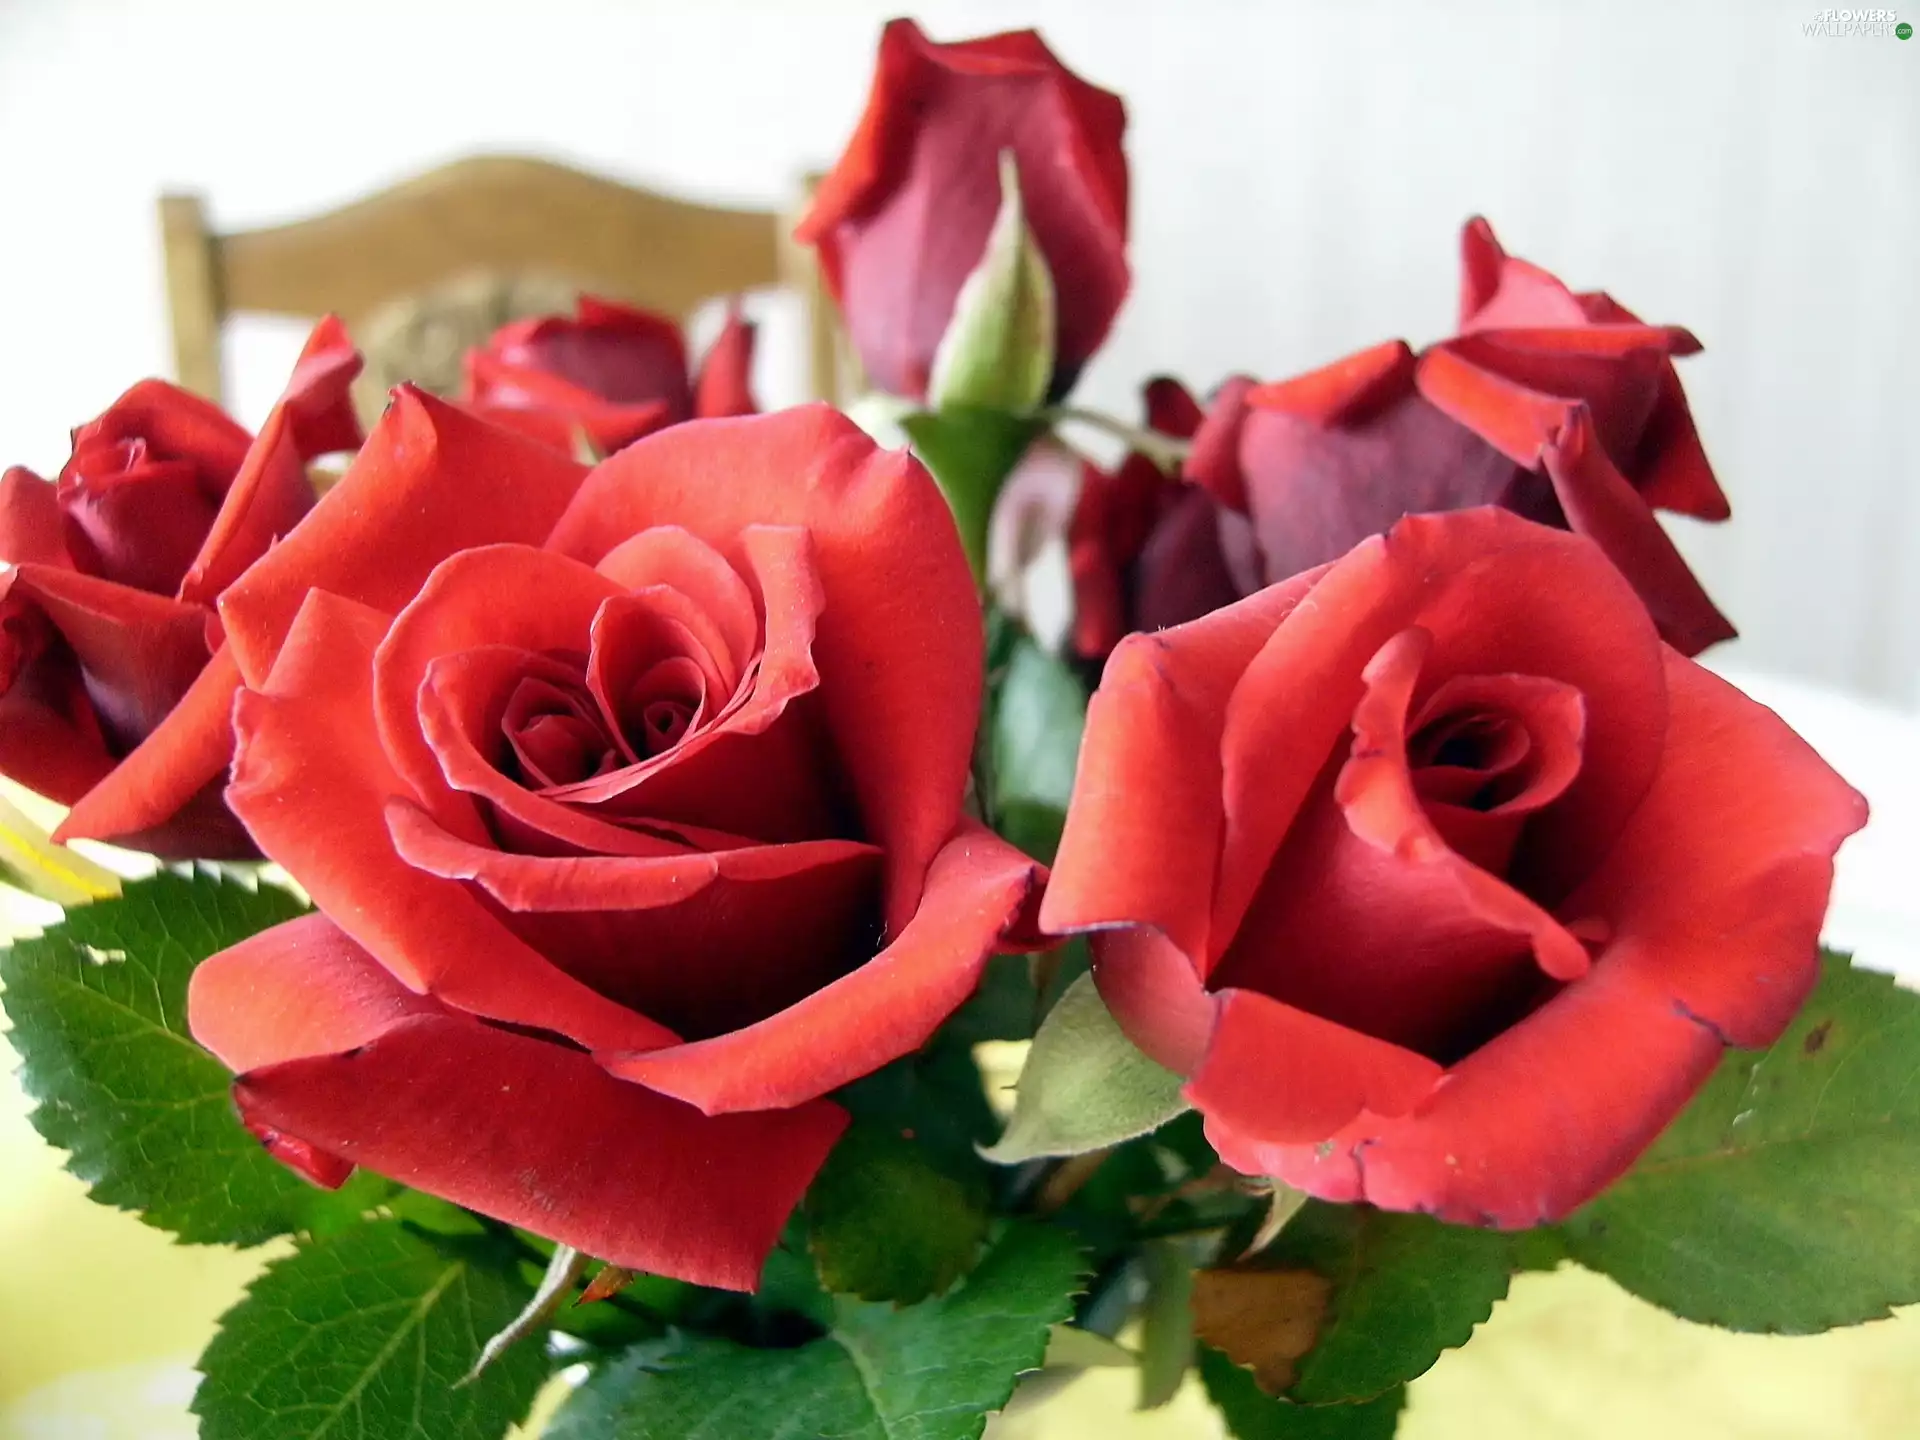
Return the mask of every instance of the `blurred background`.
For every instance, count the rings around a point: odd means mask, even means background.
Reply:
[[[1720,528],[1669,520],[1685,553],[1743,637],[1714,657],[1808,734],[1875,803],[1876,823],[1843,857],[1834,935],[1884,966],[1920,976],[1920,770],[1920,438],[1920,40],[1814,34],[1812,0],[1589,0],[1585,3],[1295,3],[1279,0],[923,0],[910,9],[939,40],[1034,24],[1068,64],[1129,102],[1135,292],[1075,400],[1132,417],[1143,378],[1171,372],[1204,389],[1234,370],[1277,379],[1395,334],[1420,344],[1452,329],[1461,221],[1485,213],[1511,251],[1706,343],[1680,372],[1736,519]],[[496,0],[0,0],[0,462],[56,471],[68,433],[140,376],[169,373],[171,355],[156,203],[163,190],[200,193],[217,230],[252,229],[326,211],[442,162],[487,151],[537,155],[705,203],[782,209],[838,152],[862,107],[878,31],[898,0]],[[1920,1323],[1909,1318],[1809,1341],[1717,1336],[1660,1316],[1591,1276],[1526,1276],[1472,1349],[1450,1355],[1417,1390],[1411,1436],[1894,1436],[1920,1412]],[[259,1257],[181,1249],[125,1217],[92,1208],[24,1123],[24,1101],[0,1089],[0,1438],[184,1436],[185,1365]],[[306,327],[242,318],[225,335],[229,398],[243,423],[257,424],[277,392]],[[760,396],[769,407],[803,398],[806,333],[792,298],[768,293],[748,307],[762,322]],[[1197,1409],[1131,1432],[1120,1400],[1086,1434],[1209,1434]],[[84,1365],[120,1367],[113,1383],[70,1373]]]

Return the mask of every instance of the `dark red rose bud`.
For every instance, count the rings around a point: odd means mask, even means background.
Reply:
[[[215,603],[225,588],[299,523],[315,503],[306,462],[360,441],[347,390],[361,363],[337,320],[317,325],[278,404],[254,437],[207,401],[159,380],[136,384],[100,417],[75,431],[73,452],[53,485],[18,467],[0,477],[0,558],[12,562],[0,585],[0,772],[73,808],[57,836],[107,839],[163,855],[217,858],[256,854],[243,828],[223,808],[218,793],[232,749],[230,711],[237,675],[223,649]]]
[[[821,184],[795,238],[818,247],[825,274],[869,379],[883,391],[925,398],[937,348],[951,321],[962,285],[981,260],[1002,199],[999,156],[1009,150],[1015,159],[1025,216],[1052,276],[1057,308],[1055,365],[1050,394],[1062,395],[1106,336],[1130,283],[1127,261],[1128,177],[1121,146],[1126,114],[1120,98],[1079,78],[1061,64],[1034,31],[1011,32],[953,44],[932,43],[910,19],[887,25],[866,110],[847,149]]]
[[[693,418],[752,413],[757,409],[749,388],[754,328],[734,313],[703,364],[697,384],[690,376],[686,343],[679,323],[653,313],[582,295],[573,316],[543,316],[510,323],[466,356],[465,404],[488,419],[530,435],[571,454],[583,434],[597,454],[608,454],[655,430]]]

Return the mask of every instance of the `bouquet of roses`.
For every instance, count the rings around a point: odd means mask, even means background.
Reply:
[[[1412,1380],[1489,1315],[1516,1271],[1578,1261],[1682,1316],[1743,1330],[1816,1332],[1920,1299],[1920,1003],[1817,946],[1838,845],[1865,822],[1864,802],[1789,728],[1691,658],[1731,634],[1653,515],[1728,516],[1672,363],[1698,342],[1506,254],[1484,221],[1466,226],[1459,332],[1420,351],[1394,340],[1288,380],[1147,384],[1141,425],[1060,407],[1129,290],[1122,102],[1066,70],[1032,32],[936,45],[903,20],[886,28],[868,110],[803,222],[862,365],[912,447],[887,449],[825,405],[758,415],[746,382],[753,332],[737,315],[696,366],[676,325],[606,303],[510,327],[471,359],[468,392],[445,401],[402,387],[364,441],[346,398],[359,361],[340,326],[323,321],[257,435],[180,389],[147,380],[81,429],[55,483],[16,468],[0,487],[0,771],[70,809],[56,837],[106,840],[168,862],[5,954],[5,1002],[39,1127],[102,1201],[196,1244],[291,1238],[206,1349],[195,1407],[210,1440],[329,1435],[494,1440],[564,1371],[555,1437],[976,1437],[1027,1371],[1134,1365],[1145,1407],[1166,1402],[1194,1369],[1237,1436],[1387,1437]],[[1032,555],[1065,557],[1071,623],[1029,603]],[[1110,472],[1062,447],[1055,429],[1092,423],[1127,441]],[[343,450],[352,463],[318,500],[309,461]]]

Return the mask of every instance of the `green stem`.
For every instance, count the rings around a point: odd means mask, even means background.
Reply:
[[[1076,423],[1100,430],[1125,442],[1131,450],[1144,455],[1169,475],[1176,475],[1192,450],[1192,442],[1127,423],[1098,411],[1062,406],[1040,412],[1040,417],[1052,424]]]

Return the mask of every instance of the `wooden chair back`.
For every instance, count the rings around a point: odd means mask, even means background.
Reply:
[[[809,386],[814,397],[841,402],[845,367],[831,301],[822,288],[813,255],[789,240],[794,216],[771,210],[737,210],[693,204],[547,161],[509,156],[484,156],[455,161],[332,212],[271,228],[222,234],[211,229],[202,197],[179,193],[161,197],[160,211],[177,378],[188,390],[222,400],[221,331],[228,316],[246,312],[311,318],[337,313],[352,332],[393,306],[465,278],[495,277],[502,288],[534,275],[534,292],[550,299],[559,284],[683,319],[704,302],[748,290],[780,285],[799,294],[807,317]],[[500,288],[493,303],[511,308],[510,290]]]

